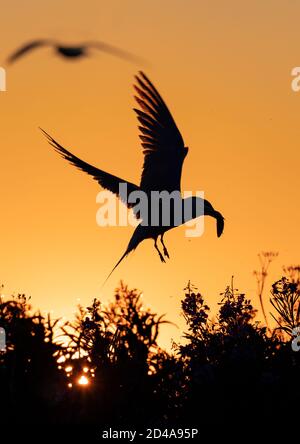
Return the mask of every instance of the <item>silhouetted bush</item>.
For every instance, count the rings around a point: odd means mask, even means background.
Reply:
[[[79,307],[75,320],[63,324],[33,312],[25,296],[21,295],[0,301],[0,327],[4,327],[7,335],[7,350],[0,352],[1,373],[0,384],[2,402],[5,407],[4,424],[18,424],[93,425],[99,427],[165,427],[190,425],[198,428],[217,423],[236,427],[251,419],[266,426],[274,420],[274,414],[279,408],[282,423],[296,415],[299,398],[300,355],[291,349],[291,330],[299,324],[299,275],[295,267],[289,270],[288,275],[272,285],[271,298],[278,324],[273,330],[256,321],[256,311],[246,296],[234,288],[233,281],[222,294],[217,315],[213,319],[203,296],[192,284],[188,283],[181,306],[187,329],[181,344],[174,344],[171,352],[162,351],[157,342],[160,324],[168,321],[144,307],[143,296],[139,291],[130,289],[122,283],[115,293],[113,301],[105,306],[96,298],[88,308]],[[288,406],[288,415],[282,412],[283,405]]]

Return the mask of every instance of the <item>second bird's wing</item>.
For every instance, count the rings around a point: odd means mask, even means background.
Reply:
[[[112,55],[129,61],[135,63],[145,63],[145,62],[142,58],[122,49],[104,42],[98,41],[94,41],[96,42],[86,42],[83,46],[86,48],[94,48]]]
[[[40,39],[41,40],[36,40],[31,42],[24,45],[18,49],[12,54],[11,54],[7,60],[8,63],[12,63],[25,54],[30,51],[34,49],[45,45],[52,44],[53,42],[48,40],[44,40]]]
[[[136,77],[137,83],[134,87],[138,94],[135,98],[142,109],[134,109],[141,126],[139,126],[141,133],[140,138],[142,142],[141,144],[144,149],[144,162],[140,188],[147,193],[151,191],[161,191],[165,190],[171,192],[175,190],[180,190],[180,181],[183,162],[188,150],[184,145],[183,139],[171,114],[159,93],[147,77],[142,72]]]
[[[65,159],[78,168],[91,176],[104,188],[110,191],[118,196],[122,202],[126,204],[128,208],[132,208],[134,205],[127,202],[126,196],[120,195],[119,190],[119,185],[125,183],[127,186],[127,194],[132,193],[130,192],[141,190],[138,186],[132,183],[126,181],[118,177],[103,171],[87,163],[74,155],[63,147],[47,133],[43,130],[42,130],[49,142],[60,155]]]

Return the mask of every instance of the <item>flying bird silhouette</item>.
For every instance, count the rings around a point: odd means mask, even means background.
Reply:
[[[40,40],[35,40],[28,43],[19,48],[13,53],[8,57],[7,62],[9,64],[13,63],[21,57],[33,50],[39,48],[49,46],[53,48],[56,53],[63,57],[70,59],[80,58],[81,57],[90,55],[90,50],[94,49],[102,51],[117,57],[125,59],[129,61],[136,62],[141,62],[140,58],[128,52],[116,47],[103,42],[88,42],[78,45],[64,45],[57,42],[53,40],[45,39],[38,39]]]
[[[134,97],[141,109],[134,108],[139,122],[140,138],[144,156],[144,162],[141,180],[139,186],[103,171],[83,161],[64,148],[47,133],[43,130],[49,142],[61,156],[78,168],[91,176],[104,188],[115,194],[130,208],[134,208],[134,204],[128,203],[127,198],[119,194],[119,185],[126,182],[128,194],[135,191],[143,191],[150,197],[152,191],[165,191],[172,192],[181,190],[180,183],[183,163],[189,149],[184,145],[183,139],[169,110],[157,90],[144,73],[140,72],[135,78],[137,84],[133,86],[138,95]],[[165,257],[169,257],[168,251],[163,240],[164,233],[170,229],[181,224],[175,224],[171,216],[169,225],[143,225],[139,223],[132,236],[125,252],[110,273],[104,283],[124,258],[144,240],[150,238],[154,239],[154,245],[162,262],[165,262]],[[199,216],[207,215],[216,219],[218,238],[222,234],[224,226],[224,219],[221,213],[215,210],[209,201],[193,196],[181,200],[183,205],[188,199],[192,205],[192,213],[182,223]],[[163,255],[156,243],[159,237],[163,248]],[[202,203],[200,214],[197,206],[198,202]],[[174,210],[170,209],[174,217]],[[135,216],[139,217],[137,211]]]

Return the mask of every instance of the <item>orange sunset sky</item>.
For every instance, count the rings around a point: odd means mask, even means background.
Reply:
[[[1,226],[0,235],[1,257],[0,280],[5,286],[4,293],[23,292],[32,296],[33,305],[44,310],[54,310],[54,315],[71,317],[78,299],[85,306],[96,296],[105,301],[111,298],[120,278],[131,286],[143,290],[146,304],[183,328],[183,321],[179,315],[182,290],[189,279],[198,287],[215,311],[220,294],[235,274],[235,285],[257,304],[256,282],[252,271],[258,267],[257,254],[261,251],[279,251],[279,256],[272,265],[268,285],[281,277],[282,266],[299,263],[299,226],[300,94],[291,90],[291,69],[300,65],[300,3],[295,1],[259,0],[248,1],[144,0],[81,1],[51,0],[2,1],[0,24],[0,65],[4,66],[7,55],[21,44],[35,38],[54,38],[67,43],[101,39],[144,57],[149,62],[141,67],[96,51],[91,58],[69,61],[58,57],[47,48],[34,51],[7,69],[7,92],[0,92],[1,127]],[[166,264],[161,263],[151,241],[146,241],[122,263],[101,292],[101,284],[125,249],[132,232],[132,227],[99,228],[96,224],[96,196],[100,189],[96,182],[61,159],[48,144],[38,128],[42,127],[78,156],[102,169],[134,182],[139,182],[143,157],[139,144],[137,124],[133,111],[133,75],[142,68],[158,88],[169,107],[190,150],[184,164],[182,186],[184,190],[201,191],[226,218],[224,235],[217,239],[214,219],[206,218],[204,237],[190,239],[184,236],[184,227],[177,228],[166,234],[165,241],[172,259]],[[171,338],[178,339],[181,330],[164,326],[161,342],[167,346]]]

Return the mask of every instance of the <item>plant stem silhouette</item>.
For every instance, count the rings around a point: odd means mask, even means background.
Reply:
[[[259,271],[253,271],[257,281],[257,293],[266,326],[269,328],[268,321],[264,305],[263,297],[265,285],[269,267],[273,260],[278,256],[278,252],[262,252],[257,256],[259,257],[260,265],[261,266]]]

